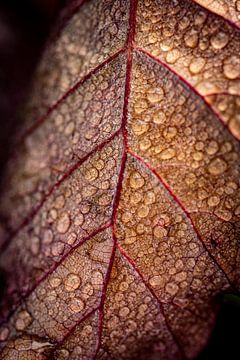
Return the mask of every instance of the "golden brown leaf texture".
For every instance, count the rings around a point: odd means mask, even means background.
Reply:
[[[31,98],[27,106],[25,127],[16,139],[6,173],[0,208],[6,226],[2,229],[0,266],[7,275],[6,291],[1,304],[1,321],[0,337],[3,360],[53,360],[193,359],[206,344],[213,328],[218,309],[218,295],[226,291],[238,291],[240,284],[240,259],[239,250],[240,228],[240,110],[240,2],[236,0],[88,0],[69,2],[60,20],[61,28],[46,49],[37,71]]]

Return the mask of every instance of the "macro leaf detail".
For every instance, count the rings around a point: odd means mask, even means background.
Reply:
[[[5,294],[1,300],[1,314],[0,343],[3,359],[147,359],[193,359],[205,346],[213,328],[218,310],[217,296],[226,291],[238,291],[240,284],[239,240],[240,236],[240,144],[240,31],[239,27],[240,7],[237,1],[219,1],[219,7],[215,1],[171,0],[85,0],[69,2],[59,20],[60,27],[46,47],[36,73],[32,95],[25,109],[26,121],[15,140],[12,155],[7,166],[1,198],[0,213],[5,220],[2,228],[0,265],[7,275]]]

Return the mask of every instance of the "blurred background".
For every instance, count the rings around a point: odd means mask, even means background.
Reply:
[[[33,71],[41,52],[43,46],[48,34],[61,7],[64,6],[65,0],[6,0],[0,2],[0,176],[4,170],[4,166],[9,153],[9,141],[17,126],[21,126],[18,122],[17,109],[24,100]],[[229,295],[225,295],[220,299],[221,307],[214,332],[207,347],[200,355],[197,360],[234,359],[240,359],[240,302],[239,298]],[[0,280],[0,289],[3,285],[4,279]]]

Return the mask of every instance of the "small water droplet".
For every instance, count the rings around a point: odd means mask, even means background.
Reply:
[[[24,330],[31,324],[33,319],[32,318],[30,314],[25,310],[23,310],[18,313],[15,325],[16,329],[16,330],[20,331]]]
[[[71,299],[69,303],[68,304],[68,305],[70,309],[73,313],[78,313],[82,311],[85,307],[85,305],[83,301],[79,298],[74,298],[72,299]]]
[[[81,282],[81,280],[79,276],[75,274],[69,273],[71,274],[68,274],[64,282],[64,284],[66,291],[71,292],[75,290],[80,286]]]
[[[221,174],[225,172],[227,169],[227,164],[223,159],[219,158],[216,158],[212,160],[209,165],[208,168],[209,173],[216,176]]]
[[[229,35],[225,33],[220,31],[221,32],[219,32],[215,34],[211,37],[211,44],[215,49],[220,50],[218,49],[223,49],[228,43],[229,39]]]
[[[176,154],[176,153],[175,149],[171,148],[169,148],[164,150],[159,154],[159,158],[162,160],[169,160],[173,158]]]
[[[138,189],[142,187],[144,185],[145,181],[143,177],[142,177],[140,173],[136,172],[133,172],[130,177],[130,185],[132,189]]]
[[[70,226],[70,218],[68,214],[69,213],[63,213],[59,218],[57,224],[57,231],[62,234],[66,233],[68,230]]]

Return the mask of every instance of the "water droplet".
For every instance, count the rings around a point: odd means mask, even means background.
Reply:
[[[140,120],[136,120],[138,121],[133,122],[132,127],[134,134],[137,134],[135,135],[139,136],[147,132],[149,128],[149,124],[147,124],[147,123]]]
[[[25,310],[23,310],[18,313],[16,322],[15,324],[16,330],[20,331],[24,330],[31,324],[33,319],[32,318],[30,314]]]
[[[206,150],[209,155],[214,155],[219,149],[218,143],[215,141],[211,141],[208,146]]]
[[[155,112],[153,115],[153,122],[156,124],[161,124],[165,122],[166,120],[166,115],[161,111],[157,111],[159,112]]]
[[[200,73],[203,69],[206,63],[206,60],[202,58],[196,58],[195,60],[194,58],[190,64],[189,69],[192,74],[196,74]]]
[[[49,229],[50,230],[45,230],[43,234],[43,243],[46,244],[50,244],[52,242],[53,238],[53,234],[51,230]]]
[[[68,274],[64,282],[64,284],[66,291],[71,292],[75,290],[80,286],[81,282],[80,277],[78,275],[70,273],[71,274]]]
[[[163,90],[159,87],[155,90],[156,91],[151,90],[147,93],[147,97],[148,101],[152,104],[156,104],[156,103],[160,102],[160,101],[162,98],[164,94]]]
[[[103,283],[104,277],[101,271],[97,270],[91,273],[91,282],[93,285],[94,286],[101,286]]]
[[[68,123],[66,127],[64,132],[66,136],[68,136],[72,134],[74,132],[75,126],[74,121],[73,123],[72,121]]]
[[[216,209],[214,213],[220,218],[225,221],[230,221],[232,217],[232,213],[230,211],[222,209]]]
[[[98,178],[99,174],[98,170],[95,168],[92,168],[88,169],[88,170],[85,175],[86,180],[89,180],[87,181],[92,182]]]
[[[216,158],[212,160],[209,165],[208,168],[209,173],[216,176],[221,174],[225,172],[227,169],[227,164],[223,159],[219,158]]]
[[[240,215],[240,205],[238,205],[235,210],[234,213],[237,217],[238,216]]]
[[[121,308],[119,312],[119,316],[125,318],[126,318],[130,312],[129,308],[125,306],[126,307]]]
[[[167,230],[164,228],[160,226],[156,226],[153,231],[154,236],[158,239],[161,239],[167,235]]]
[[[136,172],[133,172],[130,177],[130,185],[132,189],[138,189],[142,187],[144,185],[145,181],[143,177],[142,177],[140,173]]]
[[[240,75],[240,60],[237,56],[233,56],[229,58],[226,61],[225,60],[224,67],[223,66],[225,76],[229,79],[235,79],[239,77]]]
[[[179,288],[177,284],[173,283],[171,283],[171,282],[167,284],[166,287],[166,292],[172,296],[173,296],[178,292]]]
[[[144,206],[144,205],[139,208],[137,213],[140,218],[144,218],[148,216],[149,212],[149,210],[148,206]]]
[[[218,32],[218,33],[212,36],[210,42],[211,40],[211,45],[216,49],[223,49],[228,43],[229,39],[229,35],[223,32]]]
[[[146,205],[150,205],[154,203],[156,199],[156,197],[154,193],[155,192],[148,191],[145,196],[144,199],[144,201]]]
[[[191,31],[185,34],[184,38],[185,44],[187,47],[194,48],[197,46],[198,42],[198,33],[194,30]]]
[[[68,304],[68,305],[70,309],[73,313],[78,313],[82,311],[85,307],[85,305],[83,301],[79,298],[74,298],[72,299],[71,299],[69,303]]]
[[[39,253],[40,247],[40,239],[38,237],[34,236],[31,240],[31,243],[30,248],[33,255],[37,255]]]
[[[49,283],[52,288],[56,288],[61,285],[62,280],[61,278],[54,276],[55,277],[51,277],[49,280]]]
[[[209,206],[212,207],[214,207],[218,205],[220,201],[220,200],[219,196],[211,196],[210,198],[209,196],[208,202],[207,200]]]
[[[232,133],[236,138],[240,140],[240,116],[239,114],[235,114],[237,115],[233,118],[231,120],[229,124],[229,128]]]
[[[157,275],[155,276],[154,276],[151,278],[150,278],[149,282],[152,287],[158,287],[162,285],[163,281],[164,280],[160,277],[162,276]]]
[[[59,218],[57,224],[57,231],[62,234],[66,233],[68,230],[70,226],[70,218],[68,214],[69,213],[63,213]]]
[[[64,207],[65,201],[65,197],[62,195],[60,195],[56,197],[54,201],[54,207],[58,209],[60,209]]]
[[[169,64],[173,64],[178,60],[180,56],[180,52],[176,49],[174,49],[172,50],[167,53],[166,60]]]
[[[74,221],[74,225],[79,226],[81,226],[83,224],[84,220],[84,216],[80,213],[79,214],[75,216]]]
[[[6,340],[8,337],[9,333],[9,329],[6,327],[2,327],[0,330],[0,341],[6,341]]]
[[[57,242],[53,243],[51,247],[51,251],[53,256],[57,256],[61,255],[64,251],[64,243],[60,242]]]
[[[176,154],[176,153],[175,149],[171,148],[169,148],[164,150],[159,154],[159,158],[162,160],[169,160],[173,158]]]

